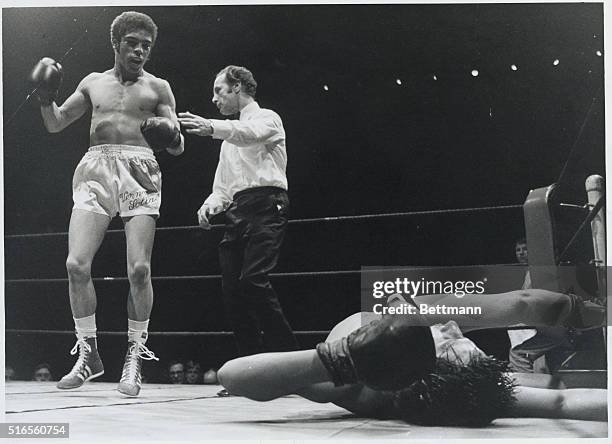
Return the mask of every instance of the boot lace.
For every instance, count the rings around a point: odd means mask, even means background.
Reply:
[[[136,381],[140,384],[141,380],[141,360],[154,360],[159,361],[155,354],[142,343],[135,342],[130,345],[128,352],[129,357],[126,360],[122,373],[122,380]]]
[[[75,344],[69,354],[74,355],[79,351],[79,356],[75,364],[70,372],[67,376],[71,377],[75,376],[81,372],[85,366],[88,355],[92,350],[88,342],[83,338],[78,338]]]

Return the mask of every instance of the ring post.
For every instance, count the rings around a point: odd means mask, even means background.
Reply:
[[[555,229],[552,211],[554,198],[555,184],[549,186],[536,189],[530,191],[523,206],[527,244],[529,253],[528,258],[530,276],[533,288],[544,289],[557,292],[562,292],[559,266],[556,265],[555,242]]]
[[[596,270],[598,285],[600,299],[605,300],[607,296],[606,277],[606,252],[605,213],[602,207],[591,222],[591,227],[593,243],[594,258],[593,262]],[[604,178],[598,175],[591,175],[586,179],[585,184],[589,208],[593,208],[603,196],[605,187]]]

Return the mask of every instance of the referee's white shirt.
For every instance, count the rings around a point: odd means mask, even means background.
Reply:
[[[249,188],[265,186],[273,186],[288,190],[288,184],[286,173],[287,158],[285,140],[285,133],[280,116],[272,110],[260,108],[257,102],[253,101],[241,110],[239,120],[221,120],[211,119],[213,127],[213,138],[223,140],[221,147],[219,160],[214,179],[212,192],[205,202],[210,207],[220,206],[222,212],[229,206],[235,193]]]

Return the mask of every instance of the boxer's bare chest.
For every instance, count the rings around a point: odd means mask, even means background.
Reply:
[[[141,79],[135,82],[119,82],[116,78],[109,76],[105,76],[90,83],[87,89],[91,103],[92,111],[92,118],[96,118],[99,115],[120,114],[129,115],[136,117],[148,116],[154,113],[159,101],[159,97],[153,86],[152,81]]]

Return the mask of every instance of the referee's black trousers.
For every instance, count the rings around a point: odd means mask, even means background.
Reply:
[[[284,315],[277,296],[270,282],[269,273],[275,268],[287,226],[289,210],[289,200],[286,190],[274,187],[259,187],[237,192],[232,203],[226,212],[226,231],[219,247],[224,303],[228,318],[233,329],[240,356],[269,351],[287,351],[297,349],[297,342],[290,326]]]

